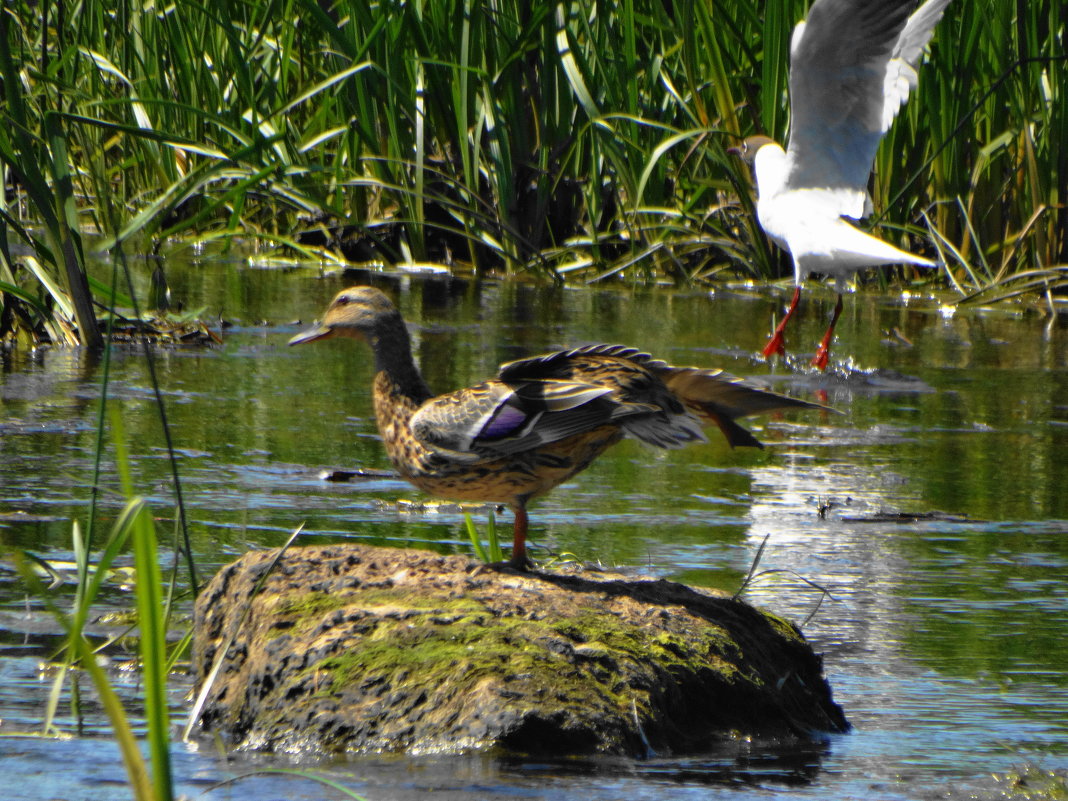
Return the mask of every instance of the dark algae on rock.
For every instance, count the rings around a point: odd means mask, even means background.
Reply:
[[[354,545],[295,548],[283,555],[256,594],[253,590],[277,554],[269,551],[249,553],[220,571],[197,599],[194,668],[203,684],[223,643],[233,638],[200,719],[203,731],[220,733],[235,747],[293,752],[372,752],[445,753],[492,749],[539,754],[694,752],[733,736],[806,737],[849,728],[823,676],[821,661],[792,624],[737,600],[671,582],[584,571],[520,574],[487,568],[461,556]]]

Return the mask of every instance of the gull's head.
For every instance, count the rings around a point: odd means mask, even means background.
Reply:
[[[365,338],[372,342],[382,333],[398,326],[403,330],[403,323],[395,306],[380,290],[366,286],[359,286],[346,289],[338,293],[327,308],[321,323],[289,340],[289,344],[294,345],[339,336],[361,339]]]
[[[728,148],[726,152],[742,159],[749,164],[753,164],[757,154],[760,149],[768,145],[776,145],[777,143],[769,137],[764,135],[754,135],[743,140],[740,145]]]
[[[759,198],[778,194],[783,190],[788,169],[786,153],[780,145],[769,137],[762,135],[747,137],[740,146],[730,148],[727,152],[737,156],[753,167],[753,173]]]

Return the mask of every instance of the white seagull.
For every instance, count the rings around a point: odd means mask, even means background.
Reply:
[[[798,304],[803,281],[811,272],[834,275],[838,296],[831,322],[811,364],[825,370],[833,331],[841,310],[846,280],[851,273],[870,266],[903,263],[932,267],[936,262],[905,252],[852,226],[845,218],[856,220],[871,213],[871,200],[866,188],[878,145],[917,82],[917,67],[925,47],[950,0],[929,0],[917,9],[918,0],[816,0],[806,21],[798,23],[792,35],[789,83],[791,114],[787,150],[766,136],[754,136],[730,151],[753,164],[757,191],[757,217],[762,228],[772,241],[792,255],[796,287],[789,309],[762,353],[785,355],[783,330]]]

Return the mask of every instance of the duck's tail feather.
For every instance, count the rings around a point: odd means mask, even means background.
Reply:
[[[665,366],[659,374],[663,382],[684,404],[707,424],[714,424],[721,430],[731,446],[763,447],[753,434],[734,421],[738,418],[775,411],[801,408],[831,410],[824,405],[797,399],[762,388],[751,382],[720,370]]]
[[[688,367],[666,367],[659,373],[666,386],[682,401],[706,414],[713,414],[733,420],[739,418],[778,410],[807,409],[833,410],[824,405],[794,398],[763,388],[750,380],[739,378],[723,371]]]

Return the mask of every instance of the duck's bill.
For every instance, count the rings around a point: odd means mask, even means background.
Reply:
[[[322,325],[318,325],[314,327],[296,335],[289,340],[288,345],[296,345],[325,338],[332,336],[333,332],[331,328]]]

